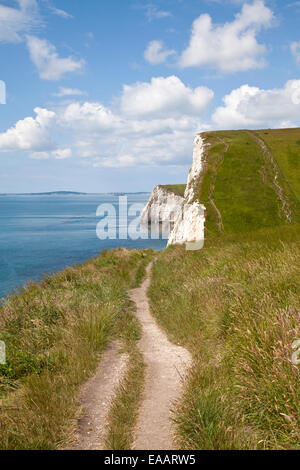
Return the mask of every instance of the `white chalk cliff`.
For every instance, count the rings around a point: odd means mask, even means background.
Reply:
[[[204,241],[205,217],[205,207],[197,201],[195,199],[195,187],[199,182],[204,162],[204,157],[205,145],[201,135],[197,135],[194,140],[193,161],[192,167],[189,173],[181,212],[175,221],[173,229],[169,236],[168,245],[181,244],[186,244],[188,250],[199,249],[203,247]]]
[[[165,187],[158,185],[153,190],[148,202],[141,215],[141,223],[144,224],[168,222],[173,223],[177,220],[178,217],[181,212],[181,208],[184,198],[174,193]]]
[[[173,226],[169,236],[168,245],[182,244],[186,244],[187,249],[193,250],[202,248],[204,241],[205,215],[205,207],[195,200],[195,187],[199,182],[204,162],[205,143],[201,135],[197,135],[194,141],[193,162],[192,167],[189,173],[184,198],[181,197],[160,186],[155,187],[145,208],[142,214],[141,219],[143,223],[163,222],[168,220]]]

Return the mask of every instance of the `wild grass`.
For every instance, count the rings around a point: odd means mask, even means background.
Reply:
[[[299,293],[300,263],[300,226],[296,225],[272,229],[265,229],[252,233],[219,237],[207,241],[203,251],[188,252],[182,247],[171,247],[160,254],[154,265],[150,290],[151,308],[153,314],[172,340],[189,348],[194,358],[194,366],[182,402],[178,407],[174,417],[177,424],[178,447],[187,449],[300,449],[300,368],[291,362],[293,340],[300,339],[300,298]]]
[[[77,399],[79,386],[93,373],[101,357],[101,353],[110,339],[119,338],[127,348],[132,347],[139,336],[139,325],[134,315],[134,307],[127,295],[127,289],[135,286],[141,279],[145,265],[152,255],[152,251],[132,251],[120,249],[103,253],[100,256],[74,268],[69,268],[36,284],[32,283],[9,298],[0,309],[0,339],[5,341],[7,350],[7,364],[0,367],[0,449],[54,449],[71,445],[79,411]],[[133,426],[131,420],[127,426]]]

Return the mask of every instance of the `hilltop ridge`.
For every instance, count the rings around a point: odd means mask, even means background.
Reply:
[[[266,130],[216,131],[202,133],[195,137],[193,163],[184,192],[181,193],[182,201],[182,209],[176,214],[174,228],[170,235],[169,244],[183,243],[197,241],[210,237],[233,233],[246,233],[250,231],[300,222],[300,128],[294,129]],[[159,185],[158,188],[167,189],[167,186]],[[162,205],[166,202],[165,198],[161,198]]]

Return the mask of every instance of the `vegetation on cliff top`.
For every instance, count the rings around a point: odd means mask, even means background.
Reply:
[[[204,170],[196,185],[195,197],[206,206],[206,237],[213,236],[225,233],[245,233],[259,229],[300,222],[300,129],[284,129],[284,130],[208,132],[203,134],[205,142],[209,144],[206,151]]]
[[[25,289],[21,289],[18,295],[11,296],[5,304],[0,307],[0,340],[5,340],[7,351],[7,364],[0,366],[0,449],[52,449],[66,446],[72,442],[73,433],[76,428],[78,413],[77,397],[79,386],[93,373],[101,358],[101,353],[109,341],[114,338],[119,340],[130,357],[129,378],[122,389],[123,395],[120,399],[126,400],[126,423],[116,428],[113,418],[109,429],[110,437],[113,433],[118,448],[130,446],[131,432],[134,425],[136,413],[136,404],[131,398],[133,386],[135,401],[138,400],[143,380],[143,362],[136,348],[136,342],[140,336],[140,326],[134,314],[134,307],[127,294],[127,290],[137,286],[143,277],[145,266],[153,255],[151,250],[142,251],[120,249],[112,251],[104,251],[100,256],[85,263],[63,271],[38,283],[32,283]],[[118,409],[119,417],[122,418],[122,410]]]
[[[183,197],[186,188],[186,184],[176,184],[172,185],[159,185],[159,187],[160,187],[179,196]]]

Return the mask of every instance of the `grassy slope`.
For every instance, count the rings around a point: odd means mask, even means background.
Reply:
[[[258,131],[256,132],[260,137],[264,139],[266,143],[270,148],[276,159],[284,176],[289,183],[291,189],[299,201],[300,197],[300,131],[299,127],[294,129],[286,129],[274,130]]]
[[[223,231],[227,233],[245,233],[265,227],[273,227],[287,223],[282,210],[282,206],[274,185],[274,169],[255,140],[255,133],[246,131],[209,132],[205,134],[205,140],[211,144],[207,152],[205,169],[204,174],[198,183],[198,190],[195,197],[207,207],[207,236],[215,235]],[[297,143],[300,138],[300,129],[285,132],[288,137],[281,137],[285,143],[281,145],[282,152],[273,153],[273,147],[279,148],[277,140],[280,140],[276,131],[261,131],[259,134],[264,136],[276,160],[279,184],[283,189],[283,196],[289,201],[293,215],[292,219],[294,223],[300,222],[299,181],[294,175],[295,171],[295,161],[300,158],[300,147],[297,155]],[[293,158],[286,157],[286,148],[289,144]],[[298,180],[298,187],[295,182],[291,186],[293,180]],[[218,223],[221,214],[222,224]],[[280,171],[284,166],[284,172]],[[264,132],[268,132],[267,136]]]
[[[180,448],[195,449],[259,449],[300,448],[300,391],[299,368],[291,364],[292,344],[295,339],[300,338],[300,304],[299,300],[300,256],[300,225],[281,229],[265,229],[254,236],[224,236],[216,245],[211,239],[202,251],[186,252],[183,247],[172,247],[163,252],[155,263],[150,291],[151,307],[153,313],[172,340],[189,348],[194,357],[195,363],[183,401],[176,414],[178,440]]]
[[[207,152],[204,172],[197,184],[196,198],[207,207],[206,244],[203,251],[187,253],[182,247],[171,247],[161,254],[154,267],[150,292],[152,312],[173,340],[187,346],[194,355],[195,364],[183,401],[176,414],[178,439],[181,447],[193,449],[260,449],[299,448],[300,436],[300,384],[299,367],[291,364],[292,342],[300,337],[300,309],[299,298],[300,258],[299,193],[299,181],[295,176],[300,158],[299,146],[300,130],[250,132],[244,131],[206,133],[205,138],[211,145]],[[292,219],[289,224],[282,204],[283,199],[291,209]],[[263,139],[272,154],[264,153],[257,138]]]
[[[176,184],[172,185],[161,185],[159,186],[182,197],[184,196],[184,193],[186,188],[186,184]]]
[[[152,251],[130,251],[121,249],[109,252],[104,252],[98,257],[74,268],[69,268],[37,284],[33,283],[17,295],[11,297],[0,309],[0,339],[6,342],[8,363],[0,368],[0,449],[51,449],[67,445],[72,439],[78,413],[77,400],[78,388],[94,371],[101,357],[101,353],[109,340],[115,338],[121,341],[125,350],[130,354],[129,382],[123,383],[123,393],[126,404],[126,416],[119,409],[119,413],[123,418],[122,427],[116,431],[113,419],[110,426],[110,436],[116,436],[119,448],[130,445],[132,427],[135,421],[136,408],[143,379],[143,362],[137,351],[136,342],[140,336],[140,328],[134,314],[133,305],[129,300],[126,292],[128,288],[135,287],[143,277],[144,267],[152,256]],[[135,389],[135,403],[130,399],[133,385]]]

